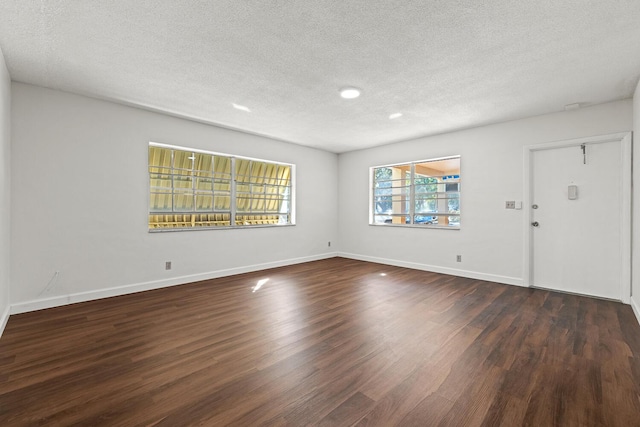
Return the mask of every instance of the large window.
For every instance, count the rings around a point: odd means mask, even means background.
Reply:
[[[375,167],[371,168],[371,196],[370,225],[394,225],[428,227],[451,228],[460,228],[460,155],[451,157]]]
[[[186,229],[280,225],[294,225],[293,204],[293,183],[294,165],[207,152],[151,143],[149,147],[149,230]]]

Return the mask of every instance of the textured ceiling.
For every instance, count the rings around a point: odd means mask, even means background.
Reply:
[[[335,152],[343,152],[406,139],[562,110],[566,104],[590,105],[630,97],[640,74],[640,0],[441,1],[437,0],[269,0],[162,1],[140,0],[0,0],[0,43],[12,80],[128,103]],[[349,85],[360,87],[364,93],[356,100],[342,100],[338,94],[339,88]],[[249,107],[251,114],[232,108],[233,103]],[[403,112],[399,119],[389,120],[390,113]]]

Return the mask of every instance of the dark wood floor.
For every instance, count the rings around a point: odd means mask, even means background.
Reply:
[[[640,328],[629,306],[601,300],[497,284],[363,262],[336,258],[310,263],[12,316],[0,341],[0,425],[165,426],[277,425],[380,426],[640,426]],[[258,280],[269,278],[260,289],[254,290]]]

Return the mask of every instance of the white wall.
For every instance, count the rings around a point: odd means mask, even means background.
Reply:
[[[632,130],[632,101],[626,100],[565,112],[540,116],[383,146],[339,155],[339,233],[341,241],[340,252],[344,256],[519,285],[523,283],[524,210],[505,210],[505,200],[522,201],[524,197],[523,180],[523,147],[533,144]],[[461,154],[462,197],[461,202],[462,226],[460,230],[433,229],[415,229],[404,227],[368,226],[369,194],[369,168],[377,165],[432,158]],[[462,263],[456,263],[456,254],[462,254]]]
[[[552,114],[336,155],[330,153],[180,119],[117,104],[18,83],[11,84],[12,122],[11,187],[11,302],[14,313],[61,304],[329,256],[337,249],[345,256],[522,285],[523,263],[524,211],[504,209],[504,200],[523,200],[523,147],[532,144],[632,130],[640,126],[640,97],[562,113]],[[293,163],[298,165],[298,223],[295,227],[158,233],[147,233],[147,143],[153,141]],[[451,155],[462,154],[463,196],[463,221],[461,230],[416,229],[368,226],[368,172],[370,166]],[[173,261],[173,271],[164,271],[164,261]],[[8,103],[9,87],[6,83],[2,99]],[[634,288],[639,295],[639,278],[634,276]],[[455,263],[456,254],[463,255],[463,263]],[[635,271],[640,271],[638,255],[634,261]],[[3,251],[8,249],[3,229]],[[638,242],[640,227],[635,227]]]
[[[11,293],[12,313],[127,292],[325,257],[337,247],[337,155],[330,153],[76,95],[13,82],[12,91],[12,207]],[[173,144],[219,152],[293,163],[297,165],[297,225],[290,227],[147,233],[148,194],[147,155],[149,141]],[[174,263],[171,271],[164,271],[165,260]]]
[[[6,67],[2,52],[0,49],[0,336],[8,319],[9,310],[10,262],[10,103],[11,85],[9,73]]]
[[[636,316],[640,323],[640,81],[639,81],[634,94],[633,103],[634,155],[634,179],[633,221],[632,258],[632,293],[631,304]]]

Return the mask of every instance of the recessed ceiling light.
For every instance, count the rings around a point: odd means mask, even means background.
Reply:
[[[241,105],[233,103],[232,104],[235,109],[236,109],[247,112],[251,112],[251,111],[248,107]]]
[[[345,99],[353,99],[359,97],[361,93],[361,90],[357,88],[353,87],[345,87],[340,90],[340,96]]]
[[[389,114],[389,119],[393,120],[394,119],[398,119],[396,118],[402,117],[403,114],[398,112],[399,113],[394,113],[390,115]]]

